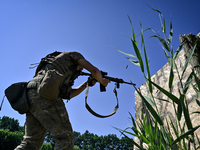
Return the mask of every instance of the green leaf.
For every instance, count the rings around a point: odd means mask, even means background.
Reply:
[[[142,32],[138,35],[140,35],[149,30],[150,30],[156,34],[156,33],[152,28],[148,28],[143,31],[140,31]],[[149,39],[149,38],[148,37],[148,39]],[[141,45],[142,45],[142,44],[141,43]]]
[[[142,25],[140,21],[141,32],[140,30],[141,34],[140,32],[141,38],[141,50],[144,44],[143,31]]]
[[[153,103],[152,99],[147,96],[144,96],[144,97],[148,102],[149,104],[155,107],[156,106],[154,102]]]
[[[182,116],[183,108],[182,104],[183,102],[181,101],[184,101],[184,98],[182,94],[180,97],[180,101],[179,99],[178,104],[177,108],[178,106],[177,113],[177,117],[178,121],[180,121]]]
[[[131,139],[125,134],[124,133],[124,132],[128,134],[133,135],[131,132],[127,132],[126,130],[122,130],[118,128],[115,127],[113,127],[117,130],[123,135],[129,139]],[[133,145],[137,146],[139,149],[144,150],[146,149],[143,148],[139,145],[133,140],[131,140]],[[136,136],[137,136],[137,135],[136,134]]]
[[[170,64],[171,66],[172,60],[171,58],[163,46],[162,47],[163,49],[166,57],[168,61]]]
[[[133,40],[135,43],[137,47],[137,45],[136,36],[134,30],[132,22],[129,16],[130,15],[127,15],[132,27]]]
[[[192,114],[196,113],[199,114],[200,112],[200,111],[196,111],[191,113]]]
[[[200,102],[197,98],[196,101],[196,102],[200,107]]]
[[[200,106],[200,102],[196,97],[192,96],[193,98],[196,102],[198,106]]]
[[[132,27],[132,29],[133,39],[131,39],[132,43],[133,46],[137,57],[140,65],[140,67],[143,73],[144,73],[144,67],[142,58],[139,50],[137,44],[136,37],[133,26],[132,22],[129,16],[130,15],[127,15]]]
[[[198,93],[200,90],[200,84],[199,79],[196,75],[193,69],[192,71],[195,78],[195,84],[196,82],[198,89]]]
[[[170,71],[169,84],[169,88],[171,89],[174,77],[173,68],[173,64],[172,62]]]
[[[182,79],[183,75],[185,72],[191,59],[197,44],[197,42],[199,38],[198,36],[197,40],[196,40],[194,45],[187,59],[186,58],[186,62],[185,62],[182,74],[182,78],[181,76]]]
[[[150,81],[154,86],[158,88],[161,92],[167,96],[173,101],[177,104],[178,104],[179,99],[174,95],[164,89],[158,85],[151,81]]]
[[[174,57],[172,58],[176,59],[183,46],[185,42],[185,39],[179,46],[176,51],[175,50]]]
[[[170,144],[169,143],[165,130],[163,126],[161,128],[161,132],[163,137],[166,144]]]
[[[130,129],[128,128],[132,129],[132,130],[135,134],[139,136],[140,135],[141,135],[140,131],[137,129],[138,128],[130,125],[127,126],[130,126],[126,129],[124,130]]]
[[[171,138],[171,130],[167,119],[166,123],[167,121],[168,133],[168,138],[169,144],[170,146],[172,141]]]
[[[168,100],[167,100],[157,97],[154,96],[154,98],[158,99],[165,102],[172,103]]]
[[[132,139],[132,144],[136,146],[141,150],[146,150],[140,146],[133,140]],[[129,137],[121,132],[123,135],[129,139],[131,139]]]
[[[190,117],[189,112],[185,105],[184,101],[185,99],[185,95],[181,94],[180,99],[180,101],[182,106],[183,114],[184,112],[185,121],[187,125],[188,129],[192,129],[193,127],[192,128],[192,123]]]
[[[138,66],[140,66],[139,61],[131,59],[127,57],[127,59],[133,63],[134,64]]]
[[[187,79],[185,83],[184,90],[183,88],[183,93],[186,94],[190,84],[191,84],[192,79],[194,74],[193,73],[192,71],[191,73]]]
[[[121,53],[125,54],[123,55],[127,55],[127,56],[136,58],[137,57],[131,54],[126,53],[116,48],[115,49]]]
[[[155,122],[154,135],[154,140],[157,141],[157,139],[158,137],[157,138],[158,134],[157,132],[159,129],[158,128],[158,124],[156,120]]]
[[[147,73],[147,77],[150,81],[151,79],[151,78],[149,66],[148,59],[144,42],[144,38],[142,32],[143,34],[143,30],[142,25],[140,22],[141,29],[141,33],[142,45],[144,45],[143,48],[144,46],[144,52],[146,65]],[[152,90],[152,86],[151,82],[148,82],[149,86],[148,85],[150,93],[154,92]]]
[[[138,134],[138,130],[135,130],[137,127],[134,119],[131,113],[129,111],[129,115],[130,114],[133,125],[135,134]]]
[[[196,129],[197,130],[200,126],[200,125],[198,126],[197,126],[189,130],[185,133],[180,136],[175,140],[172,142],[172,145],[176,145],[175,144],[183,139],[189,135],[194,133]]]
[[[163,24],[162,29],[164,34],[166,34],[166,28],[165,19],[163,17]]]
[[[140,65],[141,70],[144,74],[144,67],[143,62],[139,49],[138,49],[136,41],[132,40],[131,39],[132,43],[133,46],[137,57]]]
[[[143,1],[144,3],[154,11],[159,13],[161,15],[163,14],[158,10],[153,8],[149,5]]]
[[[200,148],[200,141],[197,135],[196,134],[196,138],[198,142],[199,146],[198,148]]]
[[[161,118],[157,113],[152,106],[148,101],[149,100],[146,100],[144,96],[140,93],[136,87],[134,87],[137,92],[142,99],[144,103],[145,103],[149,111],[152,115],[158,122],[162,127],[163,123],[163,122]]]
[[[171,18],[170,25],[170,31],[168,39],[168,45],[171,43],[173,35],[173,31],[172,24],[172,20]]]
[[[194,73],[192,71],[191,73],[187,79],[185,83],[185,85],[183,89],[183,93],[186,94],[189,87],[192,81],[192,80]]]
[[[200,92],[192,83],[193,88],[197,94],[199,98],[200,96]]]
[[[170,52],[170,48],[166,42],[162,37],[155,35],[151,36],[152,37],[157,37],[165,49],[169,52]]]
[[[171,125],[176,136],[177,137],[178,137],[178,133],[179,134],[177,129],[174,124],[175,123],[177,122],[173,122],[170,116],[170,119]]]

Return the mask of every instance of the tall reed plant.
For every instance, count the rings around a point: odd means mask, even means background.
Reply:
[[[129,60],[134,64],[138,65],[147,83],[148,89],[151,97],[149,97],[143,94],[133,85],[138,95],[139,95],[148,111],[148,113],[142,113],[142,117],[136,121],[130,112],[131,123],[133,124],[128,127],[129,128],[124,130],[116,128],[118,130],[124,135],[128,137],[128,135],[131,136],[136,137],[142,141],[142,145],[133,141],[132,142],[134,146],[142,150],[173,150],[171,149],[190,150],[192,146],[194,150],[200,149],[200,141],[198,137],[195,132],[200,126],[200,125],[193,127],[191,120],[191,115],[189,112],[186,96],[187,90],[191,84],[198,96],[198,97],[193,97],[195,100],[198,106],[200,106],[200,102],[197,98],[200,97],[200,86],[199,79],[192,70],[186,82],[183,82],[183,77],[185,72],[194,53],[197,43],[198,37],[189,55],[186,60],[182,73],[180,73],[177,67],[175,60],[183,46],[184,42],[180,44],[180,45],[174,53],[172,46],[172,42],[173,32],[172,21],[170,21],[170,31],[168,37],[166,31],[166,23],[164,18],[162,14],[159,10],[154,9],[149,6],[152,10],[158,13],[159,15],[163,37],[150,28],[143,30],[142,24],[140,23],[141,30],[140,33],[141,42],[140,47],[138,46],[137,37],[136,37],[132,22],[128,15],[128,18],[132,27],[132,37],[127,36],[131,41],[134,50],[134,54],[128,54],[122,51],[117,49],[120,52],[126,55]],[[170,65],[170,73],[168,81],[169,81],[168,86],[169,90],[165,89],[151,80],[150,68],[145,45],[144,34],[147,30],[153,31],[153,35],[148,38],[157,38],[161,44],[165,55]],[[176,121],[172,121],[171,117],[163,119],[160,114],[157,107],[156,100],[153,94],[153,87],[157,89],[169,98],[167,100],[159,99],[159,101],[163,101],[167,103],[172,103],[173,107],[175,111]],[[179,97],[172,93],[172,89],[174,81],[174,69],[178,75],[178,79],[181,86],[179,90]],[[183,125],[179,124],[181,119],[184,119],[185,123]],[[175,136],[171,136],[173,132]],[[196,113],[200,113],[200,112],[193,112]]]

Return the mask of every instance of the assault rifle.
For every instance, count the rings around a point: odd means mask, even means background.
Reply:
[[[122,84],[123,83],[131,85],[134,85],[135,87],[136,84],[130,82],[126,82],[122,79],[111,77],[106,75],[109,73],[102,71],[101,70],[102,77],[110,80],[111,81],[116,83],[116,87],[119,88],[120,86],[120,82]],[[83,72],[82,71],[80,75],[84,76],[88,76],[92,78],[93,78],[92,74]],[[101,84],[100,85],[100,91],[102,92],[106,91],[105,87]]]
[[[115,114],[119,107],[117,93],[116,88],[119,88],[119,84],[122,83],[133,85],[135,86],[135,84],[133,83],[123,81],[123,79],[116,78],[107,76],[107,72],[105,72],[101,71],[102,77],[105,78],[109,79],[111,81],[115,82],[116,86],[115,84],[115,87],[113,91],[115,94],[117,101],[117,105],[115,107],[113,112],[108,115],[101,115],[92,110],[90,106],[88,105],[87,100],[89,87],[88,86],[91,86],[89,82],[88,84],[86,92],[85,101],[85,105],[88,111],[95,116],[100,118],[104,118],[109,117]],[[89,76],[89,78],[93,78],[92,74],[88,73],[83,72],[82,71],[80,75],[85,76]],[[101,92],[106,91],[106,89],[101,83],[100,85],[100,90]]]

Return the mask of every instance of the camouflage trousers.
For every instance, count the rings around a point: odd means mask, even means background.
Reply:
[[[40,149],[42,145],[47,131],[50,131],[52,135],[55,142],[55,146],[56,150],[73,150],[74,145],[74,141],[73,132],[70,121],[69,120],[68,114],[62,99],[58,98],[54,100],[48,100],[44,98],[39,96],[36,91],[36,89],[29,89],[28,92],[28,96],[30,104],[30,109],[28,113],[26,113],[25,134],[23,140],[19,146],[17,146],[15,150],[40,150]]]

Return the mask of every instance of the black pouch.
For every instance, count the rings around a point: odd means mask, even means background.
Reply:
[[[61,98],[70,100],[71,96],[71,93],[69,84],[66,82],[64,82],[61,87],[60,91],[60,95],[59,95]]]
[[[18,82],[20,83],[15,83],[9,86],[5,91],[5,95],[7,98],[12,108],[20,113],[20,114],[24,114],[24,113],[28,112],[29,108],[29,106],[27,96],[27,82]]]

